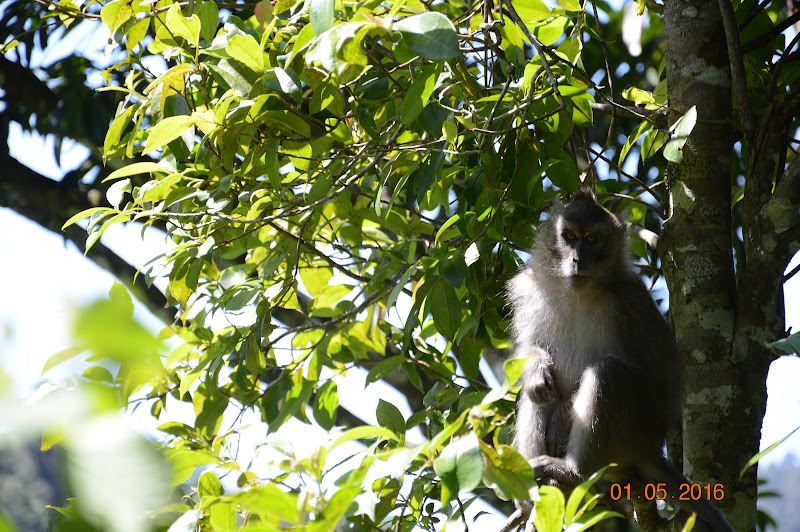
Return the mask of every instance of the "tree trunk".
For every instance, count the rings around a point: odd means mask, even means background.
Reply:
[[[756,484],[755,467],[740,481],[737,474],[749,458],[758,451],[761,421],[765,406],[765,371],[744,370],[742,361],[733,357],[737,318],[737,297],[732,248],[731,183],[733,138],[730,69],[723,28],[717,2],[690,0],[667,0],[664,4],[664,35],[669,103],[671,108],[682,113],[696,105],[699,120],[683,150],[683,162],[667,168],[671,211],[658,245],[663,269],[670,291],[670,316],[677,334],[684,364],[684,392],[682,416],[682,461],[685,474],[691,481],[701,485],[722,483],[725,497],[716,502],[737,530],[755,530]]]

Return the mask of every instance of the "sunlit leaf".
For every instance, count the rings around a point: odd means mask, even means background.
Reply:
[[[675,163],[680,163],[683,159],[683,148],[689,137],[694,127],[697,120],[697,114],[696,107],[692,106],[672,127],[670,131],[671,133],[670,139],[664,147],[663,152],[664,157],[669,161]]]
[[[446,446],[433,463],[434,469],[442,481],[442,502],[446,503],[458,494],[470,491],[479,485],[483,474],[484,465],[478,439],[474,433],[470,432],[465,436],[458,439]]]
[[[314,401],[313,412],[314,418],[321,427],[327,430],[331,430],[336,422],[337,414],[337,410],[339,406],[338,392],[336,383],[332,380],[324,383],[318,390]]]
[[[310,22],[315,35],[320,35],[327,31],[333,26],[334,20],[334,0],[311,0],[309,10]]]
[[[483,474],[483,481],[485,485],[493,489],[499,498],[506,500],[529,500],[535,497],[536,491],[535,473],[527,461],[513,448],[503,445],[499,446],[496,450],[481,442],[484,463]]]
[[[380,398],[376,412],[376,416],[379,424],[383,427],[387,428],[400,437],[401,443],[405,438],[406,426],[406,422],[399,409],[394,405]]]
[[[201,26],[201,21],[196,15],[192,14],[190,18],[183,17],[179,4],[173,4],[171,8],[167,11],[165,18],[167,26],[174,35],[184,38],[196,47],[199,43],[199,39]]]
[[[560,489],[554,486],[545,485],[538,488],[539,500],[535,502],[535,513],[534,522],[537,532],[559,532],[563,530],[565,506],[564,494]]]
[[[145,154],[163,147],[168,143],[176,139],[185,133],[188,129],[194,125],[197,119],[194,116],[181,115],[166,118],[156,124],[149,132],[144,150]]]
[[[260,72],[264,70],[264,65],[263,52],[259,43],[249,34],[243,35],[233,35],[226,46],[226,51],[234,58],[240,61],[256,72]]]
[[[409,88],[403,101],[400,109],[402,123],[409,124],[417,118],[433,92],[437,76],[441,71],[441,67],[439,63],[435,63],[424,68],[418,75]]]

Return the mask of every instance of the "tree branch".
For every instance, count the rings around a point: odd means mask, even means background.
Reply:
[[[790,260],[792,251],[790,243],[800,240],[800,213],[797,209],[800,205],[800,158],[795,157],[777,182],[772,198],[765,205],[763,211],[764,215],[769,217],[775,228],[782,243],[787,252],[786,261]]]
[[[768,43],[796,22],[800,21],[800,11],[796,12],[779,23],[769,31],[741,46],[741,54],[745,54],[762,46]]]
[[[742,119],[742,126],[748,134],[752,134],[755,126],[755,120],[752,109],[747,88],[747,83],[740,45],[739,35],[734,11],[730,0],[718,0],[719,7],[726,36],[726,41],[733,82],[734,92]]]
[[[88,197],[89,190],[84,191],[40,175],[9,156],[0,158],[0,205],[10,208],[19,214],[74,243],[81,251],[85,252],[86,233],[78,226],[73,225],[62,232],[61,228],[66,220],[75,213],[94,206]],[[151,312],[165,323],[171,323],[174,314],[166,308],[167,300],[164,294],[154,286],[147,287],[141,275],[133,282],[137,269],[101,243],[97,242],[85,256],[102,268],[108,271],[128,287],[131,291]]]
[[[557,79],[551,71],[547,56],[544,53],[544,46],[528,28],[519,16],[512,4],[511,0],[504,0],[509,16],[521,30],[535,48],[542,61],[542,65],[548,77],[548,79],[559,103],[559,109],[563,109],[565,105],[562,97],[559,91]]]

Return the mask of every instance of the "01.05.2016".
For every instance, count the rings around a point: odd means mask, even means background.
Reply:
[[[627,499],[628,500],[636,499],[659,500],[673,499],[682,500],[698,500],[702,499],[713,500],[721,500],[725,497],[723,484],[710,484],[704,485],[692,483],[682,483],[679,487],[679,493],[671,495],[667,493],[666,487],[666,483],[649,483],[644,485],[644,493],[640,494],[632,493],[630,484],[620,484],[616,483],[611,485],[610,495],[613,500]]]

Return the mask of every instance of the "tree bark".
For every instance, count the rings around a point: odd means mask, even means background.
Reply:
[[[761,419],[763,415],[765,379],[758,377],[745,388],[732,353],[736,319],[736,282],[732,252],[731,186],[733,127],[723,123],[732,121],[731,77],[723,27],[717,2],[690,0],[666,0],[664,4],[664,36],[669,107],[682,113],[696,105],[698,121],[683,150],[683,163],[668,166],[670,213],[659,242],[663,271],[670,290],[670,316],[678,338],[684,366],[684,391],[682,415],[682,460],[684,472],[690,480],[701,485],[723,483],[725,498],[716,502],[737,530],[754,530],[756,485],[754,472],[739,480],[737,474],[749,457],[758,452]]]

